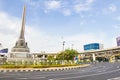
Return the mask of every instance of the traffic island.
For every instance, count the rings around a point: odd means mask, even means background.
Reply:
[[[47,71],[58,71],[62,70],[60,71],[66,70],[79,69],[83,67],[87,67],[91,64],[83,64],[81,65],[74,66],[60,67],[55,67],[41,68],[0,68],[0,72],[34,72]]]

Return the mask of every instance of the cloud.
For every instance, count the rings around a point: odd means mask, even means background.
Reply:
[[[45,4],[46,9],[51,10],[57,9],[61,7],[61,5],[60,1],[46,1]]]
[[[83,11],[87,11],[90,10],[90,7],[84,6],[86,5],[78,4],[74,6],[76,12],[78,13]]]
[[[94,4],[92,3],[96,0],[86,0],[86,4],[89,5]]]
[[[78,13],[84,11],[88,11],[92,9],[92,7],[91,7],[95,0],[87,0],[83,3],[76,3],[74,6],[75,11]]]
[[[65,16],[69,16],[74,13],[79,13],[84,11],[88,11],[92,9],[92,4],[96,1],[94,0],[84,0],[83,2],[80,0],[72,0],[74,1],[70,0],[72,1],[58,0],[43,0],[45,1],[40,0],[34,1],[36,0],[27,0],[27,3],[31,6],[37,9],[39,9],[43,10],[44,13],[48,13],[52,11],[55,11],[60,13],[64,15]]]
[[[30,26],[31,25],[26,25],[25,32],[26,30],[25,34],[26,42],[28,42],[28,47],[30,48],[31,52],[39,52],[43,51],[50,52],[56,52],[60,50],[61,50],[61,45],[58,45],[62,43],[56,38],[57,37],[51,36],[43,31],[40,30],[42,29],[38,29]],[[0,12],[0,34],[1,40],[0,38],[0,43],[2,43],[3,47],[5,47],[9,48],[9,52],[10,52],[12,47],[14,47],[16,41],[18,40],[20,32],[21,26],[21,19],[11,16],[4,12]],[[57,46],[59,47],[56,47]]]
[[[28,5],[32,6],[33,11],[34,10],[41,9],[44,13],[48,13],[52,11],[53,10],[54,10],[58,11],[61,7],[61,1],[57,0],[59,1],[55,0],[36,0],[38,1],[32,0],[28,0],[26,1]]]
[[[31,8],[36,8],[41,7],[41,3],[40,0],[35,1],[37,0],[23,0],[21,1],[25,2],[31,6],[33,7]]]
[[[113,4],[111,4],[102,10],[103,14],[107,14],[110,13],[118,11],[117,10],[117,6]]]
[[[64,16],[70,16],[72,14],[71,10],[67,9],[65,9],[60,12],[62,12]]]
[[[62,39],[56,35],[50,35],[44,31],[43,31],[40,29],[34,28],[36,27],[31,27],[30,25],[26,25],[26,29],[24,30],[26,30],[25,34],[26,42],[28,42],[28,47],[30,48],[31,52],[39,52],[43,51],[48,52],[58,52],[62,50]],[[4,12],[0,12],[0,34],[1,40],[0,38],[0,43],[2,43],[4,47],[8,47],[10,51],[13,46],[14,48],[15,43],[18,39],[21,26],[21,19],[11,16]],[[79,51],[82,51],[83,49],[83,45],[89,43],[95,42],[106,43],[104,44],[108,46],[108,47],[114,44],[108,44],[112,41],[110,39],[108,43],[108,41],[106,37],[106,34],[102,33],[98,34],[92,33],[80,33],[82,34],[77,34],[66,36],[64,36],[64,40],[66,41],[65,46],[65,48],[71,48],[71,45],[74,44],[73,48]],[[7,30],[9,33],[10,34],[5,34],[7,33],[3,32]]]
[[[119,16],[115,18],[117,19],[116,20],[120,21],[120,16]]]
[[[47,32],[42,30],[43,29],[38,29],[37,27],[33,27],[34,25],[34,23],[33,22],[33,26],[29,25],[26,25],[26,31],[25,36],[26,40],[28,43],[28,47],[30,48],[31,52],[39,52],[43,51],[48,52],[58,52],[62,50],[62,39],[56,35],[51,35]],[[18,17],[11,16],[8,14],[4,12],[0,12],[0,38],[1,36],[0,42],[2,43],[4,47],[8,47],[10,50],[15,44],[15,43],[18,39],[21,26],[21,19],[17,18]],[[83,50],[83,45],[86,44],[94,42],[97,42],[104,43],[104,45],[108,47],[111,46],[115,45],[115,43],[113,40],[108,40],[107,36],[106,34],[102,32],[103,33],[91,33],[87,32],[89,33],[73,34],[75,35],[64,36],[66,42],[65,44],[65,48],[71,48],[71,45],[74,44],[74,46],[73,48],[78,50],[79,51]],[[83,4],[77,3],[76,2],[75,7],[74,5],[73,4],[71,9],[67,7],[62,8],[61,5],[62,5],[60,1],[50,1],[51,3],[46,2],[46,8],[51,10],[61,9],[60,12],[66,16],[67,16],[71,15],[74,11],[75,10],[72,8],[76,7],[75,8],[77,12],[86,11],[92,10],[91,9],[91,5],[93,4],[94,0],[88,0]],[[83,22],[79,23],[82,25],[86,23],[84,20]],[[108,44],[112,42],[114,42],[114,43],[110,44]],[[35,4],[34,5],[35,7]],[[49,5],[49,8],[48,7]]]
[[[11,47],[11,43],[12,45],[14,41],[16,39],[16,35],[17,37],[18,35],[19,30],[18,32],[19,26],[18,25],[20,24],[19,19],[14,17],[9,16],[8,14],[4,12],[0,12],[0,34],[1,40],[0,38],[0,43],[2,43],[4,47]]]
[[[18,23],[19,19],[15,18],[12,20],[10,19],[13,17],[11,17],[7,14],[4,12],[0,12],[0,30],[2,33],[9,34],[14,34],[15,33],[17,28],[15,27],[20,24]],[[13,24],[12,22],[16,21],[14,22],[17,22]]]
[[[108,9],[112,12],[114,12],[118,9],[117,8],[115,5],[111,4]]]
[[[91,32],[91,34],[89,31],[88,33],[84,33],[72,35],[64,37],[66,42],[65,44],[66,46],[64,47],[69,48],[71,48],[71,45],[74,44],[74,49],[78,50],[79,51],[83,51],[83,45],[90,43],[100,43],[104,44],[105,48],[109,48],[110,46],[114,46],[115,44],[116,43],[110,44],[108,43],[111,42],[115,42],[111,40],[108,41],[107,35],[105,33],[101,33],[97,34]]]
[[[120,24],[116,25],[114,25],[113,28],[118,29],[120,29]]]
[[[115,5],[111,4],[108,8],[111,12],[115,12],[117,9],[117,7]]]

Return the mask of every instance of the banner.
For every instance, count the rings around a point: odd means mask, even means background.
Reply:
[[[120,37],[117,37],[116,40],[117,42],[117,46],[120,46]]]
[[[0,53],[8,53],[8,48],[4,48],[6,49],[2,49],[1,48]]]

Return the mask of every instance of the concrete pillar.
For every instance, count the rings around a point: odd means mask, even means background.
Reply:
[[[80,61],[80,55],[78,55],[78,61]]]
[[[56,57],[56,55],[52,55],[54,56],[55,59]]]
[[[32,54],[32,58],[34,59],[35,58],[35,54]]]
[[[42,58],[45,59],[45,55],[43,55]]]
[[[115,56],[113,54],[111,57],[110,55],[110,60],[108,61],[112,62],[115,62]]]
[[[94,53],[92,53],[93,62],[94,61],[96,61],[96,58]]]

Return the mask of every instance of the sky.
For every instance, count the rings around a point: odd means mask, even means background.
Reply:
[[[120,4],[119,6],[120,0],[0,0],[0,43],[2,43],[2,46],[5,47],[9,48],[9,52],[11,51],[19,37],[21,26],[22,13],[24,4],[26,4],[26,20],[25,35],[25,39],[27,43],[28,41],[28,48],[29,46],[31,52],[46,52],[48,53],[59,52],[63,50],[63,41],[65,41],[65,49],[72,49],[70,48],[80,51],[78,52],[83,51],[83,45],[91,43],[99,43],[103,44],[105,49],[107,48],[111,48],[117,46],[116,43],[116,37],[120,36]]]

